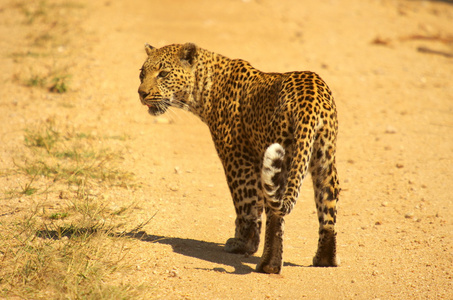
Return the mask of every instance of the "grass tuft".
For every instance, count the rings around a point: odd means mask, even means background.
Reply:
[[[49,154],[52,149],[59,140],[60,142],[60,134],[55,127],[55,122],[53,119],[49,119],[44,123],[43,127],[37,128],[29,128],[25,129],[24,141],[26,146],[31,148],[35,147],[37,148],[41,148],[45,149]]]
[[[64,93],[68,91],[68,80],[69,76],[67,75],[58,75],[60,76],[55,76],[52,80],[52,84],[49,88],[49,91],[55,93]]]
[[[49,217],[49,219],[56,220],[63,219],[67,217],[68,217],[68,213],[66,212],[62,212],[64,213],[57,212],[59,213],[52,213]]]
[[[36,75],[32,75],[27,81],[26,79],[25,85],[29,87],[43,87],[46,85],[46,81],[47,81],[45,77],[40,76]]]

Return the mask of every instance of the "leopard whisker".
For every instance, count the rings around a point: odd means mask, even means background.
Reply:
[[[188,117],[192,114],[190,114],[188,109],[178,109],[178,110],[177,114],[175,111],[175,113],[179,118],[180,119],[184,121],[186,121],[190,119],[190,117]]]
[[[189,110],[189,105],[179,100],[173,99],[175,100],[171,100],[170,103],[171,106],[179,108],[185,110]]]
[[[172,123],[176,121],[176,118],[177,120],[179,116],[175,113],[174,108],[175,107],[169,106],[168,110],[168,114],[169,118]]]
[[[171,107],[172,108],[177,108],[179,111],[188,112],[190,111],[190,106],[187,104],[179,100],[173,99],[171,100],[166,100],[166,102],[168,105],[169,111]],[[179,119],[181,119],[181,114],[171,109],[171,111],[173,114],[173,115]]]
[[[161,114],[165,113],[166,109],[166,107],[164,103],[160,102],[157,104],[157,108],[160,114]]]
[[[191,108],[188,104],[178,100],[176,100],[176,102],[179,106],[177,107],[181,109],[178,110],[182,112],[183,113],[178,113],[178,116],[180,116],[184,115],[187,121],[190,118],[187,116],[191,115],[189,113],[191,112]]]

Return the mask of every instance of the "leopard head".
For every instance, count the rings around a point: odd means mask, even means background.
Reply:
[[[140,71],[140,85],[138,91],[140,99],[142,104],[148,106],[150,114],[156,116],[164,113],[168,107],[176,107],[189,110],[189,101],[193,90],[194,80],[194,76],[192,71],[197,58],[197,47],[193,44],[187,43],[183,45],[171,45],[160,48],[155,48],[147,44],[145,46],[145,50],[148,56]]]

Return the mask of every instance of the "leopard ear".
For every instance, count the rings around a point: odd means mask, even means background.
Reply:
[[[187,63],[191,66],[194,64],[196,56],[197,51],[197,47],[195,44],[191,43],[187,43],[183,45],[180,51],[180,57],[181,61]]]
[[[148,56],[150,55],[153,49],[155,49],[155,48],[147,43],[145,45],[145,50]]]

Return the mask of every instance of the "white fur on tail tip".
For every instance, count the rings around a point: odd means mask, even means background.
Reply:
[[[268,147],[265,152],[263,161],[262,178],[263,182],[266,186],[264,190],[268,196],[274,196],[277,191],[280,187],[275,185],[272,179],[275,175],[283,170],[278,166],[282,166],[285,153],[284,148],[280,144],[276,143]],[[279,164],[274,163],[279,161]]]

